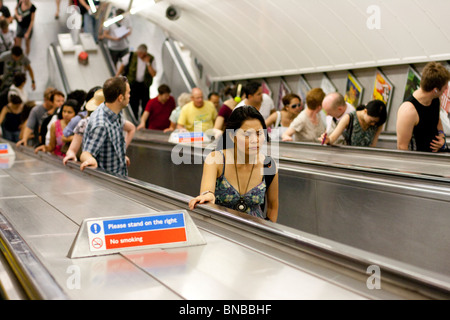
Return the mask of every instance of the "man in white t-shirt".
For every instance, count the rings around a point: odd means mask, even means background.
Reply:
[[[239,103],[235,108],[235,109],[242,106],[247,105],[252,106],[258,110],[259,111],[260,111],[263,100],[262,84],[258,82],[252,81],[244,85],[243,90],[244,95],[245,94],[246,98]]]
[[[126,76],[130,85],[131,89],[130,105],[137,121],[139,122],[142,114],[150,98],[149,93],[149,89],[153,82],[153,80],[156,75],[156,65],[154,57],[147,52],[148,48],[145,44],[140,44],[135,52],[131,52],[127,54],[120,60],[121,64],[115,76],[124,75]]]
[[[107,27],[103,28],[103,33],[102,38],[108,39],[108,48],[110,52],[114,65],[125,55],[129,52],[129,40],[128,38],[131,34],[132,30],[131,23],[127,16],[123,18],[123,19]],[[124,9],[118,9],[116,12],[116,17],[124,13]]]
[[[263,117],[265,119],[266,119],[271,115],[271,111],[275,109],[274,103],[273,100],[268,94],[264,93],[263,93],[262,97],[262,101],[261,106],[259,111]]]
[[[341,94],[337,92],[327,94],[322,103],[322,108],[327,113],[326,122],[326,131],[328,136],[333,132],[341,118],[346,114],[350,113],[356,109],[353,106],[345,101],[345,98]],[[344,137],[341,135],[334,144],[337,145],[345,145],[346,143]]]

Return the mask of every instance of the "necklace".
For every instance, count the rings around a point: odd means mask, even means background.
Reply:
[[[240,198],[238,202],[235,207],[235,209],[242,212],[246,212],[248,208],[248,206],[245,202],[242,195],[241,194],[240,184],[238,175],[236,161],[235,162],[235,167],[236,177],[237,179]],[[252,175],[254,167],[255,167],[255,163],[254,162],[250,173],[250,175],[247,184],[247,185],[244,191],[247,191]]]

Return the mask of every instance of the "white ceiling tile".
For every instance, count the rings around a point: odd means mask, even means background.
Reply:
[[[158,25],[172,37],[187,46],[206,68],[211,78],[236,78],[254,75],[292,74],[296,70],[324,70],[324,68],[338,69],[342,66],[366,66],[369,62],[375,65],[381,61],[386,64],[415,59],[428,59],[450,53],[450,24],[447,19],[450,8],[450,1],[442,0],[292,0],[160,0],[152,7],[141,11],[147,18]],[[371,6],[377,6],[380,10],[381,29],[371,30],[365,25],[371,14],[366,10]],[[170,3],[180,9],[181,15],[177,21],[169,21],[165,16],[165,11]],[[112,2],[123,6],[125,2],[117,0]],[[135,0],[136,6],[144,0]]]

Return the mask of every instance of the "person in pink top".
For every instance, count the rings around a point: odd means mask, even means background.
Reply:
[[[170,122],[169,118],[172,112],[176,107],[175,99],[170,95],[171,89],[166,85],[164,84],[158,87],[158,96],[148,101],[148,102],[141,118],[140,124],[138,125],[137,130],[145,128],[153,130],[164,130],[170,126]]]
[[[40,151],[46,152],[50,152],[58,156],[64,157],[66,153],[62,152],[62,148],[64,144],[63,139],[63,130],[73,117],[78,114],[80,108],[77,101],[72,99],[68,99],[63,105],[56,121],[51,125],[50,132],[50,140],[49,145],[41,145],[35,149],[35,153],[38,153]]]

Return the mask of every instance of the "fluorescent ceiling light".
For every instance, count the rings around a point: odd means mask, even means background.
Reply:
[[[119,15],[115,17],[104,22],[103,26],[106,28],[117,22],[122,20],[124,17],[123,15]]]
[[[106,21],[105,21],[103,25],[105,28],[110,26],[115,23],[122,20],[124,17],[124,15],[129,14],[133,15],[142,10],[155,4],[158,0],[145,0],[143,3],[133,8],[128,12],[127,12],[122,15],[117,16]],[[92,0],[88,0],[90,5],[91,5]],[[91,10],[94,12],[92,9]]]
[[[88,3],[92,12],[92,13],[96,13],[97,11],[97,10],[93,2],[93,0],[88,0]]]

